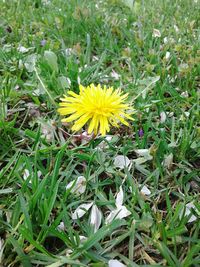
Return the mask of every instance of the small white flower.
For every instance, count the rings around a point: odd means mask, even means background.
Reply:
[[[90,209],[93,204],[93,202],[91,202],[89,203],[81,204],[72,214],[72,219],[75,220],[80,218],[84,216],[86,212]]]
[[[96,232],[99,228],[101,224],[102,216],[101,212],[97,207],[96,205],[93,205],[91,211],[91,215],[90,224],[94,226],[94,232]]]
[[[153,29],[153,33],[152,36],[156,38],[159,37],[161,37],[161,34],[159,30],[157,29]]]
[[[71,193],[73,193],[77,195],[83,194],[85,192],[86,188],[86,178],[83,176],[79,176],[76,181],[71,181],[66,187],[66,189],[71,189]]]
[[[151,192],[146,185],[144,185],[141,190],[140,192],[145,195],[147,195],[147,196],[151,194]]]
[[[131,162],[127,156],[119,155],[115,157],[114,161],[114,165],[115,167],[120,169],[124,169],[124,168],[129,166]]]
[[[108,265],[108,267],[125,267],[127,266],[123,264],[117,260],[109,260]]]

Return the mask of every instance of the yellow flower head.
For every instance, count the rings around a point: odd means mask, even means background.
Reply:
[[[62,119],[62,122],[68,122],[75,121],[75,122],[72,128],[73,131],[78,131],[88,122],[88,132],[90,135],[93,131],[96,135],[98,132],[104,135],[110,130],[110,124],[117,127],[120,122],[125,125],[129,125],[126,119],[134,120],[131,116],[126,113],[127,110],[129,110],[129,114],[133,113],[133,109],[127,104],[125,102],[129,94],[123,94],[119,89],[115,90],[111,87],[107,88],[106,86],[102,87],[99,85],[92,84],[86,87],[79,85],[80,93],[78,94],[68,90],[68,96],[64,95],[64,98],[61,98],[62,102],[60,103],[60,107],[57,111],[62,115],[68,115],[67,118]]]

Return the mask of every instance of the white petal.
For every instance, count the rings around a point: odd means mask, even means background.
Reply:
[[[28,169],[26,169],[24,170],[23,179],[26,180],[30,175],[30,173]]]
[[[141,156],[145,158],[143,159],[149,160],[153,159],[152,155],[150,153],[150,149],[138,149],[133,151],[135,152],[138,156]]]
[[[146,185],[144,185],[141,190],[140,192],[145,195],[150,195],[151,193],[151,192]]]
[[[57,230],[60,231],[64,231],[65,229],[64,221],[63,223],[62,220],[58,226],[57,225]]]
[[[186,92],[182,92],[181,95],[182,97],[187,98],[189,97],[188,91],[184,91]]]
[[[25,53],[29,51],[29,49],[24,47],[20,45],[17,50],[22,53]]]
[[[79,237],[80,239],[81,244],[82,243],[88,239],[87,237],[80,235]]]
[[[168,51],[167,51],[165,56],[166,60],[169,60],[170,56],[170,52]]]
[[[4,244],[4,240],[0,238],[0,253],[1,255],[1,251],[2,249]]]
[[[81,82],[80,75],[79,77],[78,75],[77,82],[80,86]]]
[[[127,266],[121,263],[117,260],[109,260],[108,265],[108,267],[125,267]]]
[[[119,206],[121,207],[116,207],[118,208],[114,210],[110,212],[110,213],[107,217],[105,221],[106,225],[107,224],[113,221],[113,219],[122,219],[130,215],[132,213],[124,206]]]
[[[92,202],[85,204],[81,204],[74,212],[72,215],[72,219],[75,220],[82,217],[90,208],[93,204],[93,202]]]
[[[102,216],[101,212],[100,211],[97,207],[96,205],[93,205],[91,212],[91,217],[90,222],[93,226],[94,224],[94,232],[96,232],[99,228],[101,224]]]
[[[74,250],[68,249],[66,251],[66,256],[69,257],[70,257],[70,254],[74,252],[72,251]]]
[[[161,37],[161,34],[159,30],[157,29],[153,29],[153,33],[152,36],[155,37]]]
[[[184,216],[188,216],[191,215],[192,211],[193,208],[197,213],[199,213],[195,205],[191,202],[190,202],[186,204]],[[197,218],[193,213],[192,215],[188,221],[188,223],[192,222],[198,219]],[[183,208],[182,211],[180,213],[180,218],[182,217],[184,210]]]
[[[78,177],[76,183],[75,181],[71,181],[66,187],[66,189],[70,189],[71,187],[71,193],[73,193],[77,195],[79,195],[84,193],[86,189],[86,180],[84,176],[80,176]]]
[[[163,162],[163,166],[167,168],[167,169],[171,169],[173,162],[173,155],[171,152],[170,154],[166,156]]]
[[[164,111],[160,113],[160,122],[163,123],[165,122],[167,117],[165,112]]]
[[[115,157],[114,161],[114,165],[115,167],[120,169],[124,169],[124,168],[129,166],[131,162],[128,157],[121,155],[119,155]]]
[[[122,188],[122,186],[120,186],[120,190],[117,195],[116,198],[116,206],[118,207],[122,206],[123,202],[123,198],[124,196]]]
[[[65,48],[65,53],[67,57],[72,55],[73,53],[73,49],[71,48],[67,48],[66,50]]]
[[[112,76],[115,80],[119,80],[120,76],[117,72],[114,71],[116,70],[112,70],[111,74],[111,78]]]

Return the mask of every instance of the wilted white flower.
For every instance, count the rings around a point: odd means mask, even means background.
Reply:
[[[111,222],[115,219],[122,219],[130,215],[132,213],[124,206],[118,206],[120,207],[116,207],[118,208],[114,210],[110,212],[110,213],[106,218],[105,223],[107,224]]]
[[[190,112],[184,112],[185,116],[188,117],[190,116]]]
[[[66,189],[71,189],[71,193],[73,193],[77,195],[83,194],[85,192],[86,188],[86,178],[84,176],[80,176],[76,179],[78,180],[72,181],[66,186]]]
[[[123,191],[122,186],[120,186],[120,190],[117,194],[116,198],[116,202],[115,203],[117,207],[121,207],[123,203],[124,194]]]
[[[130,167],[129,166],[131,162],[127,156],[119,155],[115,157],[114,161],[114,165],[116,168],[123,169],[126,167]]]
[[[92,206],[91,215],[90,224],[94,226],[94,232],[96,232],[99,228],[101,224],[102,216],[101,211],[98,209],[96,205],[94,205]]]
[[[93,204],[93,202],[89,202],[91,203],[81,204],[72,214],[72,219],[75,220],[80,218],[85,215],[86,212],[90,209]]]
[[[165,45],[166,44],[168,43],[168,38],[166,37],[165,36],[163,40]]]
[[[23,179],[26,180],[30,175],[30,173],[28,169],[26,169],[24,170]]]
[[[105,223],[107,224],[111,222],[115,219],[122,219],[130,215],[132,213],[124,206],[123,205],[123,198],[124,194],[123,193],[122,187],[121,185],[120,190],[117,194],[115,203],[116,205],[116,209],[112,210],[108,216],[106,218]]]
[[[160,113],[160,123],[165,123],[167,117],[165,112],[164,111]]]
[[[28,52],[29,50],[30,49],[26,48],[25,47],[20,45],[17,49],[19,52],[24,53]]]
[[[54,121],[50,120],[52,121],[43,122],[45,121],[40,121],[41,127],[41,129],[42,137],[46,139],[46,141],[50,142],[53,141],[54,137],[54,135],[56,127],[54,125]]]
[[[140,156],[144,157],[144,159],[148,160],[152,160],[153,158],[153,157],[150,153],[150,149],[138,149],[134,150],[137,155]]]
[[[179,27],[178,29],[177,25],[174,25],[174,28],[176,32],[179,32]]]
[[[189,220],[188,219],[188,223],[190,223],[198,219],[197,218],[194,214],[193,215],[192,213],[192,209],[193,209],[198,213],[199,213],[196,207],[193,203],[194,202],[190,202],[188,203],[187,203],[185,207],[185,211],[184,216],[187,216],[192,215]],[[182,211],[180,213],[179,217],[182,218],[184,210],[183,208]]]
[[[159,30],[157,29],[153,29],[153,33],[152,36],[156,38],[157,37],[161,37],[161,34]]]
[[[169,155],[165,156],[165,158],[163,162],[163,166],[167,168],[167,169],[171,169],[171,168],[173,164],[173,155],[171,152]]]
[[[71,56],[73,53],[73,49],[71,48],[66,48],[65,51],[65,55],[67,56]]]
[[[119,80],[120,76],[115,70],[112,70],[111,75],[111,77],[115,79],[115,80]]]
[[[140,192],[145,195],[147,195],[147,196],[151,194],[151,192],[146,185],[144,185],[141,190]]]
[[[63,223],[62,220],[58,226],[57,225],[57,230],[60,231],[64,231],[65,229],[64,221]]]
[[[188,91],[185,91],[181,93],[181,96],[185,98],[188,98],[189,96]]]

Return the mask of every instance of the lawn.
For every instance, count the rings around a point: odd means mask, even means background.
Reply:
[[[179,267],[200,266],[200,101],[200,2],[196,0],[143,0],[138,1],[124,0],[101,0],[0,0],[0,175],[0,266],[5,267],[25,266],[44,266],[55,267],[62,266],[117,267],[158,266]],[[105,136],[98,134],[88,134],[86,125],[76,132],[72,131],[73,122],[63,122],[58,110],[60,98],[70,90],[79,95],[79,84],[87,87],[91,84],[112,87],[116,90],[120,88],[123,94],[128,93],[128,103],[135,111],[130,116],[135,120],[128,120],[129,127],[119,123],[119,127],[111,127]]]

